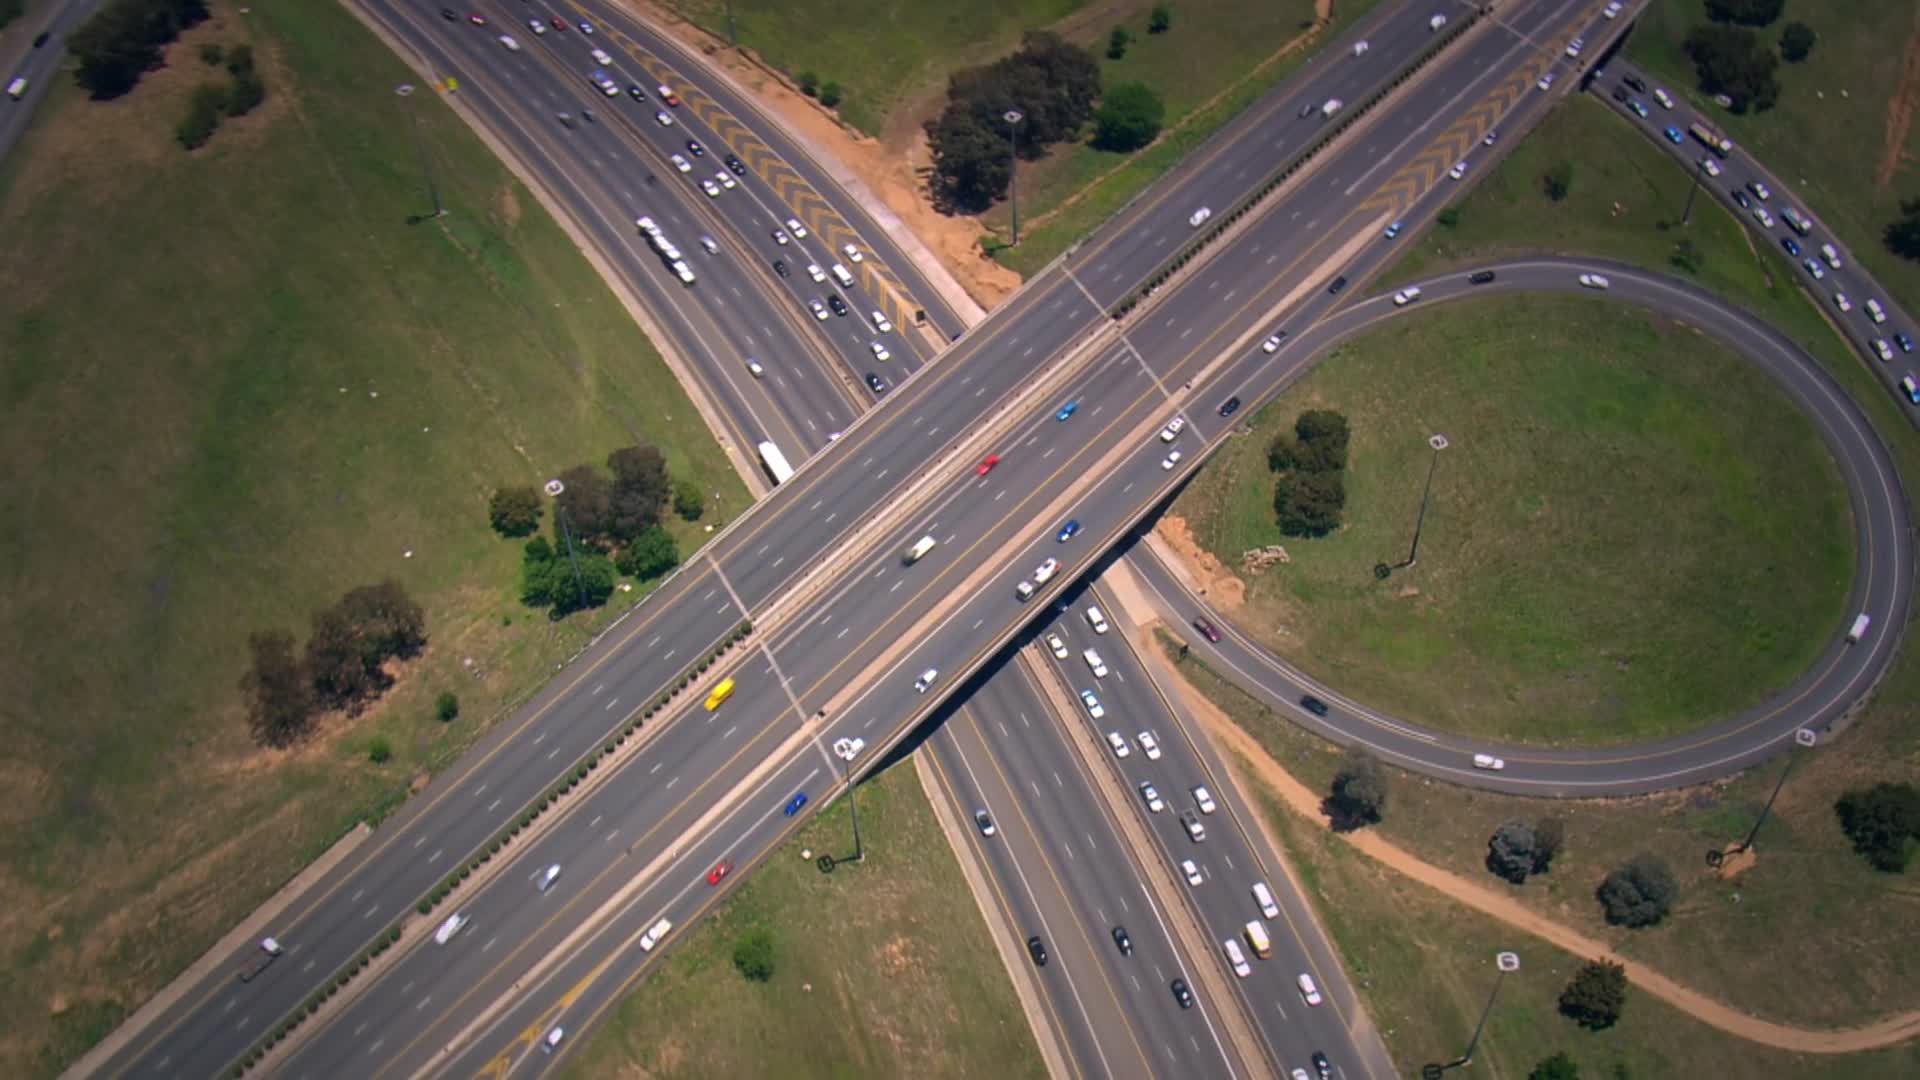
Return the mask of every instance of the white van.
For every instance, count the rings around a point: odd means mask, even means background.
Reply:
[[[564,1035],[563,1027],[556,1026],[548,1032],[542,1043],[543,1051],[549,1053],[553,1052],[560,1045]]]
[[[28,86],[27,77],[21,76],[13,79],[7,84],[6,93],[12,100],[20,100],[24,95]]]
[[[1233,971],[1237,977],[1245,978],[1251,975],[1251,968],[1246,959],[1236,940],[1229,938],[1222,942],[1223,949]]]
[[[1085,613],[1085,618],[1096,634],[1106,634],[1109,629],[1109,624],[1104,615],[1098,607],[1089,605]]]
[[[1255,955],[1263,959],[1270,957],[1271,953],[1271,941],[1266,931],[1263,923],[1256,920],[1247,922],[1243,929],[1247,941],[1254,951]]]
[[[836,281],[844,288],[852,289],[855,284],[854,278],[845,266],[837,262],[832,264],[830,272]]]
[[[1857,643],[1863,639],[1868,631],[1871,621],[1870,615],[1863,613],[1857,615],[1847,635],[1848,644]]]
[[[1269,889],[1264,882],[1255,882],[1252,886],[1252,893],[1263,915],[1267,918],[1275,918],[1279,917],[1280,912]]]
[[[1108,669],[1100,655],[1093,649],[1089,648],[1083,651],[1083,658],[1096,678],[1104,678],[1108,673]]]
[[[921,538],[903,552],[903,561],[910,565],[917,562],[936,546],[936,540],[929,535]]]

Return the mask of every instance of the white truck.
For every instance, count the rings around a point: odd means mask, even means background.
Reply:
[[[275,960],[283,954],[283,948],[273,937],[264,937],[259,943],[260,952],[239,972],[240,981],[249,982],[263,972]]]

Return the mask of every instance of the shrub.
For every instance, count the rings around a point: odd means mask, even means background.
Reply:
[[[818,75],[810,71],[804,71],[798,77],[798,84],[802,93],[810,97],[817,97],[820,81]]]
[[[1109,90],[1094,115],[1095,131],[1093,142],[1094,148],[1116,152],[1130,152],[1150,144],[1161,130],[1164,118],[1164,103],[1152,89],[1140,82],[1130,82],[1118,85]]]
[[[389,741],[383,736],[375,736],[370,742],[368,748],[368,756],[370,761],[376,764],[382,764],[389,760],[393,754]]]
[[[1913,840],[1920,839],[1920,789],[1909,783],[1882,782],[1865,789],[1846,791],[1834,804],[1842,830],[1852,842],[1856,852],[1865,857],[1875,869],[1890,873],[1902,873],[1910,860]]]
[[[1336,831],[1350,831],[1378,822],[1387,802],[1387,786],[1384,771],[1377,759],[1363,749],[1354,748],[1346,751],[1332,783],[1330,795],[1323,801],[1322,808]]]
[[[228,54],[227,61],[227,71],[236,77],[253,73],[255,69],[254,55],[251,45],[243,43],[235,46]]]
[[[262,102],[266,95],[266,89],[262,80],[252,70],[235,76],[227,97],[225,109],[228,116],[237,117],[245,115]]]
[[[1115,26],[1110,33],[1106,50],[1106,57],[1112,60],[1118,60],[1123,58],[1127,49],[1132,41],[1132,34],[1123,26]]]
[[[1436,216],[1436,222],[1441,226],[1451,228],[1459,225],[1460,217],[1458,209],[1453,207],[1447,207],[1438,212]]]
[[[516,538],[531,535],[538,527],[543,508],[540,494],[533,486],[510,486],[496,490],[489,501],[489,516],[492,527],[503,536]]]
[[[764,982],[769,980],[774,970],[774,942],[770,931],[762,926],[750,930],[736,942],[733,952],[733,963],[742,976],[751,981]]]
[[[674,483],[673,503],[675,511],[684,521],[696,521],[704,512],[704,494],[702,486],[691,478],[682,478]]]
[[[1149,16],[1148,29],[1149,34],[1161,34],[1169,30],[1171,25],[1171,10],[1168,4],[1156,4],[1152,9]]]
[[[1787,24],[1783,29],[1780,40],[1780,48],[1783,58],[1790,63],[1802,62],[1807,58],[1818,39],[1812,28],[1798,21]]]
[[[175,129],[176,139],[184,149],[193,150],[205,145],[217,129],[227,100],[226,88],[210,83],[197,87],[189,101],[187,115]]]
[[[1534,869],[1536,838],[1532,828],[1522,821],[1507,821],[1498,827],[1489,840],[1486,865],[1492,873],[1514,884],[1522,884]]]
[[[1543,191],[1551,201],[1558,202],[1564,200],[1569,195],[1573,168],[1571,162],[1563,160],[1550,167],[1542,176],[1541,181]]]
[[[200,45],[198,52],[198,56],[203,63],[209,66],[220,66],[225,54],[223,47],[218,43],[210,42]]]
[[[819,101],[824,107],[835,108],[843,99],[843,91],[840,85],[834,81],[827,81],[821,85],[819,92]]]
[[[1655,925],[1667,915],[1678,892],[1677,880],[1663,859],[1649,854],[1641,854],[1633,857],[1608,875],[1596,891],[1608,924],[1637,928]]]
[[[451,722],[459,716],[459,704],[455,695],[450,692],[442,692],[436,699],[435,713],[438,719],[444,723]]]
[[[1616,1023],[1622,1011],[1627,983],[1623,965],[1604,961],[1595,961],[1585,965],[1576,973],[1559,998],[1559,1008],[1563,1015],[1592,1030],[1602,1030]]]

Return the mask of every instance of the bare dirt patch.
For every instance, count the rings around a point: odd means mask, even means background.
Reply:
[[[1181,517],[1170,513],[1163,516],[1154,529],[1155,535],[1173,550],[1188,573],[1195,581],[1197,593],[1207,597],[1224,613],[1238,612],[1244,603],[1246,583],[1221,565],[1219,561],[1196,540],[1187,521]]]
[[[1891,183],[1901,163],[1902,151],[1916,111],[1920,106],[1920,8],[1916,8],[1913,28],[1909,35],[1903,55],[1901,80],[1887,107],[1885,119],[1885,134],[1882,151],[1873,176],[1873,182],[1877,191],[1885,191]]]

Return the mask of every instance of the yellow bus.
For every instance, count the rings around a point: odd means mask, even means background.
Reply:
[[[1263,925],[1257,921],[1251,921],[1245,924],[1245,936],[1255,955],[1263,959],[1269,958],[1271,954],[1271,944],[1270,939]]]
[[[704,708],[708,711],[715,711],[730,697],[735,688],[735,680],[729,676],[713,687],[706,699]]]

